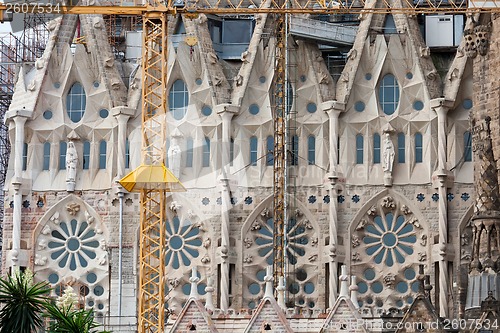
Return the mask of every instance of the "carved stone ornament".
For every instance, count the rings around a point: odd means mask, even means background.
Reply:
[[[316,261],[318,256],[317,254],[313,254],[312,256],[311,254],[308,258],[309,261],[312,262]]]
[[[357,227],[356,228],[357,231],[364,229],[364,228],[368,223],[368,222],[365,218],[361,219]]]
[[[206,248],[208,248],[209,247],[211,243],[211,240],[208,236],[203,242],[203,246]]]
[[[426,260],[427,258],[427,257],[426,253],[420,252],[418,254],[418,260],[421,261],[421,262]]]
[[[252,225],[250,229],[250,230],[254,231],[259,230],[261,229],[261,225],[259,221],[254,221],[252,224]]]
[[[408,223],[412,224],[415,228],[421,229],[422,227],[420,223],[417,218],[413,216],[414,217],[411,217],[408,221]]]
[[[474,30],[475,34],[477,51],[478,51],[480,55],[484,56],[488,52],[490,35],[491,30],[491,26],[489,24],[487,25],[482,25],[476,26]]]
[[[50,221],[57,225],[59,224],[59,212],[55,212],[50,219]]]
[[[47,235],[49,234],[51,230],[49,226],[47,225],[45,225],[41,232],[43,235]]]
[[[476,37],[473,29],[465,29],[463,33],[463,37],[465,41],[465,45],[464,50],[467,57],[474,58],[476,57],[477,53],[476,41]]]
[[[355,251],[352,255],[352,260],[355,261],[360,261],[361,257],[360,259],[360,253],[356,252]]]
[[[422,234],[421,238],[420,243],[422,246],[426,246],[427,242],[427,236],[426,234]]]
[[[392,209],[395,208],[395,204],[394,200],[391,196],[387,196],[382,199],[382,206],[386,208]]]
[[[352,247],[354,248],[360,245],[360,238],[356,235],[352,235]]]
[[[411,214],[412,212],[409,208],[408,206],[404,205],[402,205],[401,208],[401,212],[405,215]]]
[[[249,255],[246,255],[243,261],[245,263],[249,263],[253,262],[253,256]]]
[[[385,275],[383,279],[384,283],[387,288],[391,288],[392,289],[394,288],[395,280],[395,275],[391,273],[390,273],[386,275]]]
[[[66,207],[67,210],[69,214],[73,216],[77,214],[80,210],[80,205],[76,203],[69,203]]]
[[[205,264],[209,263],[210,261],[210,259],[208,255],[206,253],[205,255],[201,260],[202,263]]]
[[[368,215],[371,216],[375,216],[377,213],[377,208],[374,204],[367,212]]]
[[[246,248],[250,248],[253,243],[253,240],[252,239],[247,237],[247,238],[244,239],[244,244]]]

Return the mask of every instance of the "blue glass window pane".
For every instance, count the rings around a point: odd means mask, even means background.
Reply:
[[[107,145],[106,141],[102,140],[104,141],[100,141],[99,146],[99,169],[105,169],[106,167],[106,155]]]
[[[125,150],[125,168],[130,168],[130,143],[127,137],[126,141]]]
[[[258,105],[254,104],[253,104],[249,106],[249,110],[250,114],[255,115],[257,115],[259,112],[260,111]]]
[[[231,167],[233,165],[234,157],[234,140],[232,137],[230,140],[230,155],[229,160],[230,158],[230,163]]]
[[[203,151],[203,155],[202,166],[204,167],[208,167],[210,164],[210,139],[207,137],[206,136],[204,140]]]
[[[187,138],[186,141],[186,167],[192,167],[193,165],[193,139],[191,138]]]
[[[313,113],[316,112],[317,108],[316,104],[314,103],[308,103],[306,108],[309,113]]]
[[[267,144],[266,150],[267,148],[267,152],[266,165],[269,166],[273,166],[274,162],[274,137],[272,136],[268,136],[266,142],[267,140],[266,146]]]
[[[397,108],[399,101],[399,87],[396,78],[391,74],[386,74],[383,78],[379,88],[379,102],[381,107],[383,111],[386,115],[392,115]]]
[[[22,169],[24,172],[27,168],[27,162],[28,148],[28,144],[26,143],[23,144],[22,162]]]
[[[464,161],[468,162],[472,161],[472,137],[471,132],[467,131],[464,134]]]
[[[100,117],[103,118],[103,119],[108,117],[109,113],[110,112],[106,109],[101,109],[99,112]]]
[[[224,20],[223,25],[223,43],[232,44],[245,44],[250,42],[250,40],[253,28],[252,20],[243,20]]]
[[[43,170],[49,170],[50,164],[50,151],[51,145],[49,142],[45,142],[43,148]]]
[[[377,133],[375,133],[373,139],[373,162],[374,164],[378,164],[380,163],[381,153],[381,144],[380,135]]]
[[[308,138],[308,164],[310,165],[314,165],[315,163],[315,137],[312,135],[311,134]]]
[[[405,163],[405,137],[404,133],[398,133],[397,137],[398,149],[398,163]]]
[[[82,118],[85,111],[86,105],[86,98],[85,91],[83,87],[80,83],[76,82],[71,87],[66,98],[66,103],[67,113],[70,119],[74,122],[79,122]]]
[[[253,135],[250,139],[250,165],[255,166],[257,165],[257,143],[258,145],[257,138],[254,136]]]
[[[82,169],[89,169],[90,155],[90,143],[89,141],[85,141],[83,144],[83,162]]]
[[[65,168],[66,158],[67,144],[65,141],[61,141],[59,145],[59,168],[60,170],[64,170]]]
[[[298,159],[299,143],[299,139],[297,135],[293,135],[295,136],[292,136],[291,147],[292,156],[291,157],[291,165],[295,165],[294,166],[298,165]]]
[[[363,137],[361,134],[357,134],[359,135],[356,135],[356,164],[363,164],[363,152],[364,146]]]
[[[423,141],[422,134],[420,133],[416,133],[415,136],[415,162],[417,163],[421,163],[423,158]]]
[[[176,80],[173,84],[170,90],[169,95],[169,109],[172,113],[173,117],[177,120],[181,120],[186,115],[187,108],[189,101],[189,94],[186,86],[183,80]]]

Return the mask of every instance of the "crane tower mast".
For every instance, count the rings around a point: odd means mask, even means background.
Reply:
[[[141,192],[139,275],[139,288],[138,292],[139,304],[138,314],[139,320],[139,333],[157,333],[164,332],[165,318],[165,294],[166,276],[164,259],[166,246],[165,226],[166,220],[166,192],[186,191],[181,183],[165,166],[166,123],[165,125],[167,80],[167,20],[169,15],[182,14],[195,15],[203,13],[208,14],[250,14],[265,13],[276,14],[276,37],[274,125],[274,236],[275,241],[274,260],[274,270],[275,282],[285,274],[286,242],[286,133],[287,93],[286,60],[287,14],[336,14],[340,13],[361,14],[391,13],[408,15],[438,13],[499,12],[500,6],[494,1],[488,2],[488,8],[482,8],[486,1],[447,1],[445,7],[444,2],[403,0],[401,6],[395,7],[391,0],[383,0],[383,6],[375,7],[375,1],[362,0],[348,4],[335,2],[334,7],[324,0],[267,0],[260,2],[254,0],[218,1],[203,0],[189,1],[180,6],[172,0],[162,1],[152,0],[142,6],[60,6],[60,14],[143,15],[142,81],[142,164],[119,182],[129,191]],[[28,11],[40,13],[44,5],[28,5]],[[0,4],[0,11],[5,12],[8,7],[4,4]]]

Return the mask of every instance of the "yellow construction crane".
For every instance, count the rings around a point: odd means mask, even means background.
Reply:
[[[126,15],[141,15],[143,19],[142,96],[142,165],[119,181],[126,190],[141,192],[141,222],[140,231],[138,332],[143,333],[158,333],[164,331],[165,313],[165,254],[166,192],[185,191],[181,183],[165,166],[166,125],[164,121],[167,105],[167,21],[169,15],[184,14],[193,16],[199,14],[248,14],[267,13],[276,15],[275,97],[274,118],[275,140],[274,163],[274,230],[275,236],[274,269],[275,279],[285,275],[286,242],[285,227],[286,190],[285,185],[286,154],[285,127],[287,107],[286,49],[287,17],[294,14],[348,14],[393,13],[407,14],[491,12],[500,10],[495,1],[463,1],[403,0],[396,8],[391,0],[383,0],[383,6],[375,7],[375,1],[353,1],[347,4],[341,2],[321,0],[228,0],[185,0],[187,2],[150,0],[146,5],[132,6],[75,6],[36,4],[0,4],[1,19],[13,12],[28,14],[35,13]]]

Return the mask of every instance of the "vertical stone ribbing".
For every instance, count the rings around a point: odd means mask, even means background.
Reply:
[[[234,106],[227,104],[216,105],[216,110],[222,119],[222,141],[221,158],[222,162],[221,175],[220,175],[222,185],[221,198],[222,202],[221,209],[221,247],[220,252],[222,261],[221,264],[221,271],[220,282],[221,290],[219,290],[220,296],[220,308],[225,312],[229,307],[229,267],[228,254],[230,246],[229,230],[230,226],[229,214],[231,206],[229,190],[229,180],[226,176],[229,174],[228,170],[230,163],[230,148],[231,120],[233,116],[237,111]]]
[[[448,241],[448,225],[447,182],[448,177],[447,160],[447,136],[446,132],[447,126],[447,115],[448,111],[453,105],[453,101],[449,101],[443,98],[437,98],[430,101],[431,107],[436,113],[438,118],[438,170],[433,174],[437,182],[439,198],[438,209],[439,243],[439,310],[440,316],[444,318],[448,317],[448,313],[449,287],[448,283],[449,279],[447,251]]]
[[[338,223],[337,200],[338,193],[337,184],[338,175],[339,171],[337,167],[338,155],[338,120],[341,113],[345,108],[344,104],[333,101],[323,102],[322,107],[329,117],[329,153],[330,173],[329,177],[331,186],[330,185],[329,224],[329,231],[330,245],[328,253],[330,257],[329,260],[329,303],[328,305],[331,309],[334,305],[337,297],[337,288],[338,290],[337,279],[338,275],[337,268],[337,253]]]

